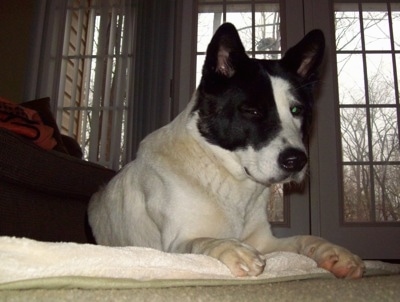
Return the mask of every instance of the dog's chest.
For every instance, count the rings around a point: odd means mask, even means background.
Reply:
[[[252,214],[259,206],[261,211],[265,211],[260,203],[263,204],[262,200],[266,199],[268,189],[266,187],[258,185],[251,181],[233,184],[228,182],[222,182],[218,184],[213,183],[213,195],[212,197],[216,212],[219,216],[220,221],[224,223],[227,227],[225,229],[231,231],[232,235],[240,237],[246,225],[251,219]]]

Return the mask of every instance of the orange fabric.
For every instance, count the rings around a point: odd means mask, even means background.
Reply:
[[[4,128],[30,139],[39,146],[47,150],[53,149],[57,143],[53,136],[54,129],[44,124],[41,119],[37,111],[20,106],[10,101],[0,97],[0,127]]]

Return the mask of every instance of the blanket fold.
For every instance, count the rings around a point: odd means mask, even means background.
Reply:
[[[24,238],[0,237],[0,288],[18,288],[51,286],[100,288],[114,287],[123,288],[128,287],[169,286],[201,284],[226,283],[233,284],[239,282],[258,282],[268,280],[295,280],[320,277],[334,278],[329,272],[317,267],[315,262],[309,258],[301,255],[285,252],[277,252],[266,255],[266,266],[264,272],[258,277],[235,278],[225,265],[216,259],[204,255],[186,254],[173,254],[147,248],[135,247],[109,247],[86,244],[41,242]],[[385,273],[400,273],[400,266],[373,261],[366,266]]]

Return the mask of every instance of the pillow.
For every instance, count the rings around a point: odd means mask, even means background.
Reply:
[[[49,150],[54,148],[57,144],[57,143],[53,135],[54,129],[43,122],[38,112],[32,109],[23,107],[11,101],[0,97],[0,126],[11,131],[32,140],[36,144],[44,149]]]
[[[52,112],[50,104],[50,98],[48,97],[37,99],[19,104],[24,107],[36,110],[39,114],[44,123],[54,129],[54,133],[53,135],[57,143],[57,144],[54,148],[54,150],[68,154],[78,158],[82,158],[83,154],[80,146],[75,139],[60,133],[58,126]]]
[[[37,111],[43,122],[45,124],[53,128],[54,130],[53,136],[58,144],[54,148],[54,150],[69,154],[64,144],[58,127],[51,110],[50,101],[49,97],[42,98],[33,100],[19,104],[23,107],[31,109]]]

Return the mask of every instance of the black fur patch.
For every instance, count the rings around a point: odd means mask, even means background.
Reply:
[[[281,129],[279,117],[275,103],[270,80],[267,73],[258,61],[247,59],[246,68],[240,69],[229,79],[225,79],[221,76],[216,74],[203,77],[198,89],[198,97],[197,104],[194,110],[198,110],[200,119],[199,117],[198,127],[201,134],[211,143],[231,151],[249,146],[259,149],[266,145]]]

